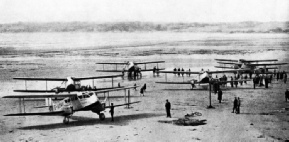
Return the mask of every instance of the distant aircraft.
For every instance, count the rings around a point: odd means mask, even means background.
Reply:
[[[53,116],[64,116],[63,124],[67,124],[69,123],[69,119],[72,114],[78,111],[91,111],[99,115],[99,120],[104,120],[105,118],[104,112],[106,108],[110,108],[110,106],[106,106],[105,104],[106,98],[104,101],[100,101],[98,96],[97,95],[98,93],[102,93],[121,90],[125,90],[138,87],[139,86],[130,86],[132,87],[127,87],[112,89],[98,91],[92,92],[80,92],[77,94],[60,94],[56,96],[64,99],[56,103],[53,103],[51,99],[55,97],[55,95],[21,95],[5,96],[2,98],[18,98],[19,100],[20,113],[11,114],[3,115],[6,116],[30,116],[34,115]],[[50,101],[47,101],[46,106],[42,106],[36,107],[34,108],[42,108],[47,107],[49,108],[49,112],[45,112],[27,113],[25,111],[25,98],[46,98]],[[128,103],[127,103],[115,105],[113,106],[116,107],[133,104],[138,103],[141,101],[131,102],[130,101],[129,97],[128,99]]]
[[[122,72],[124,74],[126,72],[128,72],[128,76],[131,77],[133,72],[136,77],[139,73],[141,76],[141,72],[144,71],[151,71],[155,72],[160,70],[164,70],[164,68],[159,68],[158,65],[159,63],[163,63],[166,61],[157,61],[139,62],[135,62],[130,61],[126,62],[111,62],[95,63],[98,64],[102,64],[103,66],[103,70],[97,70],[95,71],[104,72]],[[115,65],[115,69],[109,70],[111,69],[106,70],[104,66],[105,65]],[[151,69],[147,69],[146,66],[148,64],[154,64],[152,63],[156,63],[156,65],[155,67]],[[142,65],[140,64],[144,64],[144,69],[142,69],[137,65]],[[118,69],[118,65],[124,66],[119,70]]]
[[[268,74],[266,73],[273,74],[269,72],[268,73],[268,69],[279,69],[276,67],[268,67],[266,66],[271,66],[284,65],[289,63],[263,63],[259,64],[258,62],[265,62],[278,61],[277,59],[259,60],[248,60],[242,59],[238,60],[224,59],[214,59],[217,61],[222,61],[216,63],[223,64],[227,64],[232,65],[231,67],[219,66],[214,66],[217,68],[225,68],[234,69],[238,69],[247,70],[242,73],[247,73],[254,74],[252,73],[261,74]],[[256,68],[259,66],[263,66],[263,68]],[[255,63],[252,62],[257,62],[257,64]]]
[[[116,88],[117,87],[113,87],[113,78],[120,77],[124,76],[122,75],[111,75],[109,76],[104,76],[86,77],[78,78],[74,77],[60,78],[37,78],[19,77],[14,78],[12,79],[19,80],[24,80],[25,82],[25,90],[14,90],[14,92],[53,92],[57,93],[64,92],[83,91],[95,91],[99,90]],[[27,81],[46,81],[46,90],[27,90],[26,80]],[[94,85],[94,79],[102,79],[105,78],[111,78],[112,80],[112,87],[110,88],[96,88]],[[50,90],[48,90],[47,85],[47,81],[63,81],[65,84],[65,88],[57,87]],[[81,86],[80,80],[92,80],[92,87],[90,88],[85,87],[87,86]]]
[[[197,72],[179,71],[158,71],[158,73],[168,73],[177,74],[175,73],[184,74],[195,74],[199,75],[199,80],[192,79],[187,81],[179,82],[167,82],[167,75],[166,78],[166,82],[157,82],[155,83],[166,84],[190,84],[192,86],[192,90],[194,88],[196,84],[207,84],[207,85],[215,83],[228,83],[232,81],[221,81],[217,79],[213,79],[211,76],[211,74],[222,73],[236,73],[240,72],[245,70],[227,70],[225,71],[205,71]],[[247,79],[243,80],[237,79],[239,80],[235,80],[232,82],[239,81],[251,81]]]

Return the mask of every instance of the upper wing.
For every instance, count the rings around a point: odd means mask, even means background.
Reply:
[[[133,62],[136,64],[145,64],[158,63],[164,63],[166,61],[149,61],[147,62]]]
[[[88,77],[78,78],[74,78],[74,80],[82,80],[95,79],[109,78],[123,77],[121,76],[123,76],[121,73],[120,75],[116,75],[102,76]]]
[[[67,79],[65,78],[36,78],[22,77],[17,77],[12,79],[19,80],[36,80],[51,81],[67,81]]]
[[[156,71],[159,73],[179,73],[183,74],[181,73],[188,74],[201,74],[201,72],[196,72],[182,71]]]
[[[116,65],[114,64],[119,65],[126,65],[128,63],[126,62],[109,62],[111,63],[107,62],[103,62],[105,63],[95,63],[98,64],[111,64]]]
[[[238,62],[238,60],[225,59],[214,59],[217,61],[225,61],[234,62]]]
[[[280,65],[284,65],[289,63],[268,63],[266,64],[251,64],[249,65],[256,66],[269,66]]]
[[[216,71],[208,71],[207,73],[211,74],[218,73],[233,73],[245,71],[248,71],[250,69],[236,69],[234,70],[230,70]]]
[[[55,97],[59,98],[74,97],[78,95],[76,94],[59,94],[55,95],[57,94],[54,94],[50,95],[52,94],[49,94],[45,95],[17,95],[3,96],[3,98],[55,98]]]
[[[45,112],[31,113],[21,113],[9,114],[3,115],[6,116],[22,116],[37,115],[52,116],[60,116],[58,115],[62,116],[64,113],[64,111],[54,111],[52,112]]]
[[[232,69],[232,67],[219,66],[215,66],[215,68],[225,68]]]
[[[142,101],[135,101],[137,102],[126,103],[124,104],[114,105],[114,107],[125,106],[126,105],[133,104],[141,102]],[[110,108],[112,106],[107,106],[104,108]]]
[[[218,62],[216,63],[223,64],[233,64],[236,65],[234,64],[238,65],[242,65],[242,63],[238,63],[228,62]]]

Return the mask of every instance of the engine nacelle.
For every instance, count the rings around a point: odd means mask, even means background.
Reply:
[[[73,107],[71,106],[66,106],[61,109],[63,110],[65,115],[70,115],[74,113],[73,111]]]

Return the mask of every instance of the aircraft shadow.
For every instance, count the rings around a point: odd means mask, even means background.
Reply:
[[[173,91],[182,91],[180,90],[185,91],[209,91],[205,89],[164,89],[162,90]]]
[[[70,121],[68,125],[61,123],[48,124],[42,125],[30,126],[18,128],[18,129],[25,130],[37,129],[38,130],[48,130],[61,128],[65,128],[81,126],[95,125],[99,124],[106,125],[115,125],[117,126],[128,125],[129,121],[134,120],[142,119],[147,118],[162,116],[166,115],[165,114],[147,113],[143,113],[139,114],[135,114],[127,115],[115,116],[114,119],[114,123],[113,121],[112,123],[110,118],[107,118],[103,121],[99,120],[98,118],[94,118],[81,116],[71,116],[70,119],[75,120],[77,121]],[[59,119],[62,123],[62,119],[63,118]]]
[[[255,89],[252,87],[253,88],[249,87],[251,88],[245,87],[247,88],[244,87],[240,88],[242,87],[237,88],[233,87],[235,88],[229,88],[224,90],[242,90],[240,89],[252,90],[265,89],[271,89],[269,88],[255,88]]]

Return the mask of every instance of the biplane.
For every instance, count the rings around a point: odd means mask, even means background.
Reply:
[[[132,73],[134,73],[134,76],[141,75],[141,72],[144,71],[151,71],[155,72],[160,70],[164,70],[164,68],[159,68],[159,63],[163,63],[166,61],[157,61],[139,62],[135,62],[130,61],[126,62],[111,62],[95,63],[97,64],[101,64],[103,65],[103,69],[101,70],[97,70],[95,71],[104,72],[120,72],[124,75],[125,72],[129,73],[128,74],[128,76],[132,76]],[[109,70],[111,69],[106,70],[104,65],[115,65],[115,69]],[[156,64],[156,66],[154,66],[154,68],[147,69],[147,64]],[[142,68],[138,65],[144,65],[144,68]],[[118,66],[122,66],[123,67],[118,67]],[[118,69],[119,68],[121,69]]]
[[[187,84],[191,85],[192,89],[196,87],[196,85],[200,85],[203,84],[207,85],[216,83],[223,84],[232,82],[249,81],[251,80],[249,79],[244,79],[232,80],[228,81],[227,79],[223,80],[217,79],[216,78],[214,79],[212,78],[212,74],[225,73],[230,73],[239,74],[239,72],[245,71],[243,70],[235,70],[217,71],[203,71],[203,70],[200,72],[182,71],[158,71],[158,73],[165,73],[165,82],[157,82],[155,83],[166,84]],[[177,81],[172,82],[168,82],[167,79],[167,75],[168,73],[175,74],[195,74],[199,75],[199,80],[193,79],[192,79],[185,81],[183,76],[183,81],[181,82],[175,82]]]
[[[237,60],[225,59],[214,59],[221,62],[216,62],[223,65],[229,64],[227,65],[232,65],[228,67],[224,66],[214,66],[217,68],[237,69],[247,70],[242,73],[249,73],[254,74],[252,73],[261,74],[272,74],[272,72],[268,72],[269,69],[279,69],[276,67],[267,67],[270,66],[275,66],[289,64],[287,63],[258,63],[261,62],[270,62],[279,61],[276,59],[258,60],[249,60],[241,59]],[[263,67],[260,67],[261,66]]]
[[[94,113],[98,114],[100,120],[104,120],[105,118],[104,112],[106,108],[111,108],[111,106],[106,106],[106,102],[109,97],[109,92],[114,91],[125,90],[125,95],[124,97],[128,96],[127,100],[125,97],[126,102],[124,104],[120,104],[114,105],[114,107],[118,107],[127,105],[128,106],[131,104],[139,103],[141,101],[130,102],[129,95],[130,97],[130,91],[129,89],[138,87],[140,86],[131,86],[127,87],[112,89],[103,90],[91,92],[79,92],[76,94],[62,94],[56,95],[59,97],[64,99],[58,102],[54,103],[51,98],[55,97],[55,95],[19,95],[5,96],[2,98],[18,98],[19,100],[19,108],[20,112],[19,113],[9,114],[3,115],[6,116],[31,116],[35,115],[48,116],[62,116],[64,117],[63,121],[64,125],[69,123],[69,119],[71,115],[78,111],[91,111]],[[25,99],[28,98],[45,98],[46,100],[46,105],[44,106],[38,106],[33,108],[45,108],[45,107],[49,108],[49,111],[43,112],[38,112],[26,113],[25,110]],[[99,93],[108,93],[108,95],[105,100],[101,101],[98,96]],[[128,92],[128,95],[126,95],[126,92]]]
[[[19,80],[24,80],[25,82],[25,90],[14,90],[14,92],[36,92],[34,93],[41,92],[53,92],[57,93],[64,92],[83,91],[96,91],[100,90],[118,88],[119,86],[114,88],[114,81],[113,79],[117,77],[121,77],[124,75],[111,75],[107,76],[103,76],[87,77],[78,78],[74,77],[60,78],[36,78],[18,77],[12,79]],[[46,90],[28,90],[27,87],[27,81],[45,81],[46,85]],[[96,88],[96,86],[94,84],[94,79],[104,79],[106,78],[111,78],[112,83],[112,87],[108,88]],[[61,83],[66,85],[63,87],[57,87],[52,89],[48,89],[47,81],[61,81],[63,82]],[[92,87],[82,86],[81,85],[81,80],[92,80]]]

